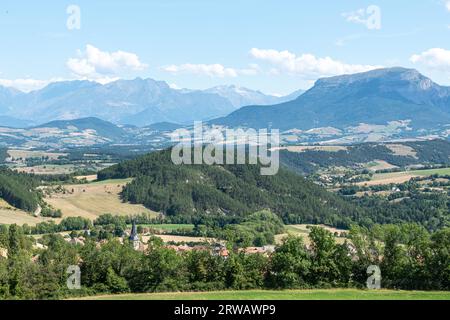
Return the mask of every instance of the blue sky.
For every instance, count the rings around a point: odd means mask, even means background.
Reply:
[[[310,87],[317,78],[392,66],[414,67],[441,84],[450,84],[450,0],[338,1],[321,0],[309,1],[256,0],[234,1],[192,0],[64,1],[43,0],[34,2],[18,0],[2,0],[0,7],[0,84],[28,90],[42,86],[51,81],[74,79],[86,79],[104,82],[119,78],[149,77],[166,81],[175,87],[204,88],[224,84],[233,84],[261,90],[267,93],[286,94],[297,89]],[[66,12],[69,5],[76,5],[80,10],[80,29],[68,29],[67,20],[77,16]]]

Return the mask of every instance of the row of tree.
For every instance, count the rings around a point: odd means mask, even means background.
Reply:
[[[367,268],[374,264],[381,269],[381,287],[395,289],[450,290],[450,229],[444,229],[432,234],[414,223],[400,226],[377,226],[370,229],[356,227],[351,230],[349,243],[337,244],[333,235],[324,229],[317,227],[311,228],[310,243],[307,247],[301,237],[288,237],[271,255],[245,254],[240,251],[231,251],[227,259],[214,254],[212,250],[202,250],[180,253],[164,246],[160,238],[152,238],[145,253],[133,250],[129,244],[112,240],[101,246],[94,241],[89,241],[83,246],[69,245],[61,236],[54,234],[43,237],[47,249],[32,249],[32,240],[23,234],[21,228],[13,225],[8,228],[0,228],[0,246],[8,248],[8,259],[0,258],[0,299],[24,298],[31,299],[52,299],[70,296],[103,293],[146,292],[197,290],[256,289],[269,288],[273,289],[365,287],[368,277]],[[71,265],[78,265],[81,269],[81,290],[71,290],[67,288],[67,268]]]

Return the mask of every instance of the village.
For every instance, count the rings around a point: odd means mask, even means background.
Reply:
[[[175,236],[171,237],[159,234],[152,234],[150,228],[143,228],[139,234],[136,223],[134,221],[131,228],[124,231],[122,236],[109,239],[103,239],[95,241],[98,249],[112,240],[117,240],[120,244],[131,246],[134,250],[145,254],[149,249],[149,241],[155,237],[161,240],[163,243],[162,247],[173,250],[178,253],[197,251],[201,251],[208,252],[213,255],[227,259],[230,254],[230,248],[225,241],[211,238],[192,238],[193,241],[188,242],[182,241],[174,241],[177,237]],[[75,246],[84,246],[90,236],[90,230],[84,231],[85,236],[65,232],[60,234],[64,239],[65,242]],[[267,256],[275,251],[276,245],[266,245],[259,247],[252,247],[238,248],[235,252],[247,254],[261,254]],[[35,251],[46,250],[48,247],[40,242],[40,238],[35,238],[32,247]],[[0,257],[8,258],[8,249],[0,247]],[[32,261],[37,261],[39,257],[38,253],[32,256]],[[172,238],[169,242],[162,239],[169,239]],[[185,240],[182,236],[177,239]]]

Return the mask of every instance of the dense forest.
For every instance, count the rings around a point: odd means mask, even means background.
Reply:
[[[386,224],[396,224],[407,221],[420,223],[429,230],[436,230],[450,226],[450,204],[447,193],[430,193],[412,192],[407,197],[394,199],[372,196],[355,197],[352,202],[356,205],[366,208],[371,217],[378,217],[376,222]]]
[[[416,156],[400,156],[393,153],[385,144],[371,143],[366,143],[347,147],[347,150],[340,150],[336,152],[332,152],[316,150],[307,150],[300,153],[283,150],[280,153],[280,159],[282,164],[286,167],[298,173],[305,174],[310,174],[316,172],[319,168],[340,167],[356,167],[361,164],[371,162],[375,160],[382,160],[399,167],[404,167],[409,165],[428,164],[439,164],[441,165],[450,164],[450,142],[443,140],[432,140],[434,141],[416,142],[406,142],[401,144],[412,148],[416,152]]]
[[[201,215],[242,217],[263,209],[269,209],[280,216],[285,223],[323,223],[336,226],[347,227],[354,221],[360,221],[365,212],[348,202],[301,177],[281,169],[278,174],[273,176],[260,176],[260,165],[229,165],[219,166],[197,165],[174,165],[170,158],[169,150],[149,154],[130,161],[126,161],[102,171],[98,175],[99,180],[134,177],[136,178],[123,189],[122,196],[124,201],[143,204],[154,211],[161,212],[168,216],[182,216],[193,219]]]
[[[12,171],[5,168],[0,168],[0,198],[3,199],[11,205],[17,208],[30,212],[34,212],[38,208],[40,201],[40,196],[36,188],[38,185],[38,180],[29,175],[18,173]]]
[[[200,219],[205,220],[209,217],[215,220],[231,220],[241,222],[243,217],[259,210],[268,209],[277,214],[286,224],[307,223],[318,224],[322,223],[332,226],[348,228],[353,222],[367,227],[373,224],[387,224],[407,222],[416,222],[431,230],[437,230],[450,225],[449,216],[449,205],[446,195],[436,194],[416,194],[407,199],[396,201],[374,197],[350,198],[333,194],[301,177],[281,169],[276,176],[260,176],[258,165],[211,166],[203,165],[179,166],[172,164],[168,150],[154,153],[105,169],[99,173],[99,179],[136,177],[133,181],[125,187],[122,193],[123,200],[144,205],[151,209],[162,213],[178,222],[187,223],[194,223]]]
[[[0,165],[0,199],[4,200],[16,208],[32,213],[41,205],[41,215],[43,216],[59,218],[62,215],[61,211],[53,209],[44,201],[42,191],[37,187],[44,185],[57,185],[67,183],[81,183],[78,179],[75,178],[75,174],[53,174],[37,175],[17,172]]]
[[[417,159],[423,163],[434,164],[450,164],[450,142],[447,140],[442,140],[438,139],[440,140],[425,141],[407,142],[401,143],[414,149],[417,154]]]
[[[145,146],[135,145],[130,146],[127,145],[107,146],[67,148],[60,151],[69,154],[61,159],[66,159],[69,161],[96,160],[101,160],[120,161],[132,159],[139,155],[141,155],[149,152],[152,150],[152,146],[143,145]],[[89,157],[85,157],[88,153]]]
[[[41,249],[33,248],[34,239],[24,235],[22,228],[15,225],[0,227],[0,247],[9,249],[7,258],[0,257],[0,299],[51,299],[98,294],[137,292],[190,291],[269,289],[352,288],[365,288],[368,276],[367,268],[372,265],[380,266],[381,274],[381,286],[388,289],[421,290],[450,290],[450,257],[448,249],[450,245],[450,228],[430,234],[423,228],[414,224],[375,226],[370,229],[358,227],[352,228],[349,235],[350,243],[338,244],[331,233],[319,227],[313,227],[310,234],[310,244],[306,246],[301,237],[288,237],[270,254],[246,254],[240,250],[231,250],[226,259],[214,253],[213,248],[179,253],[163,244],[159,238],[154,237],[149,240],[149,247],[145,252],[135,251],[130,244],[111,239],[100,246],[87,237],[85,245],[71,245],[58,234],[45,235],[42,240],[45,247]],[[71,265],[78,265],[81,270],[81,289],[71,290],[67,288],[67,268]]]

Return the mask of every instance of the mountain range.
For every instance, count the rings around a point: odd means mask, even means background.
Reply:
[[[390,68],[349,75],[319,79],[311,89],[303,93],[297,92],[290,96],[280,98],[265,95],[260,92],[234,86],[214,88],[202,91],[172,89],[165,83],[147,79],[123,80],[105,85],[84,81],[54,83],[41,90],[26,94],[12,89],[0,88],[0,109],[5,114],[0,116],[0,121],[5,121],[10,128],[0,128],[0,145],[33,148],[47,146],[56,147],[113,144],[151,145],[160,148],[170,143],[170,132],[181,127],[192,130],[192,121],[210,119],[207,124],[216,128],[272,128],[282,130],[282,144],[314,143],[331,144],[345,144],[413,139],[425,140],[450,137],[450,87],[440,86],[414,69]],[[274,105],[250,105],[235,110],[239,105],[251,101],[266,102],[275,101]],[[26,118],[39,122],[49,119],[59,119],[37,126],[23,125]],[[212,118],[214,114],[225,114],[230,112],[227,116]],[[24,129],[11,128],[14,124]],[[20,104],[28,107],[19,108]]]
[[[412,130],[429,129],[440,127],[450,124],[450,87],[440,86],[414,69],[390,68],[377,70],[356,74],[332,77],[318,80],[312,88],[294,100],[271,106],[250,106],[244,107],[223,118],[213,120],[212,123],[233,127],[240,126],[256,128],[266,128],[270,126],[284,130],[294,129],[307,130],[332,127],[339,129],[344,129],[362,124],[385,125],[394,121],[406,121]]]
[[[147,79],[137,78],[133,80],[120,80],[103,85],[95,82],[85,81],[69,81],[52,83],[42,89],[28,93],[24,93],[14,89],[0,87],[0,126],[21,127],[26,123],[30,125],[37,125],[56,120],[70,120],[89,117],[95,117],[118,124],[129,124],[139,126],[144,126],[160,122],[167,122],[189,124],[196,120],[207,120],[226,115],[240,107],[251,104],[259,104],[263,105],[286,101],[286,98],[263,94],[262,92],[234,86],[221,86],[202,91],[198,90],[177,90],[170,87],[166,82]]]

